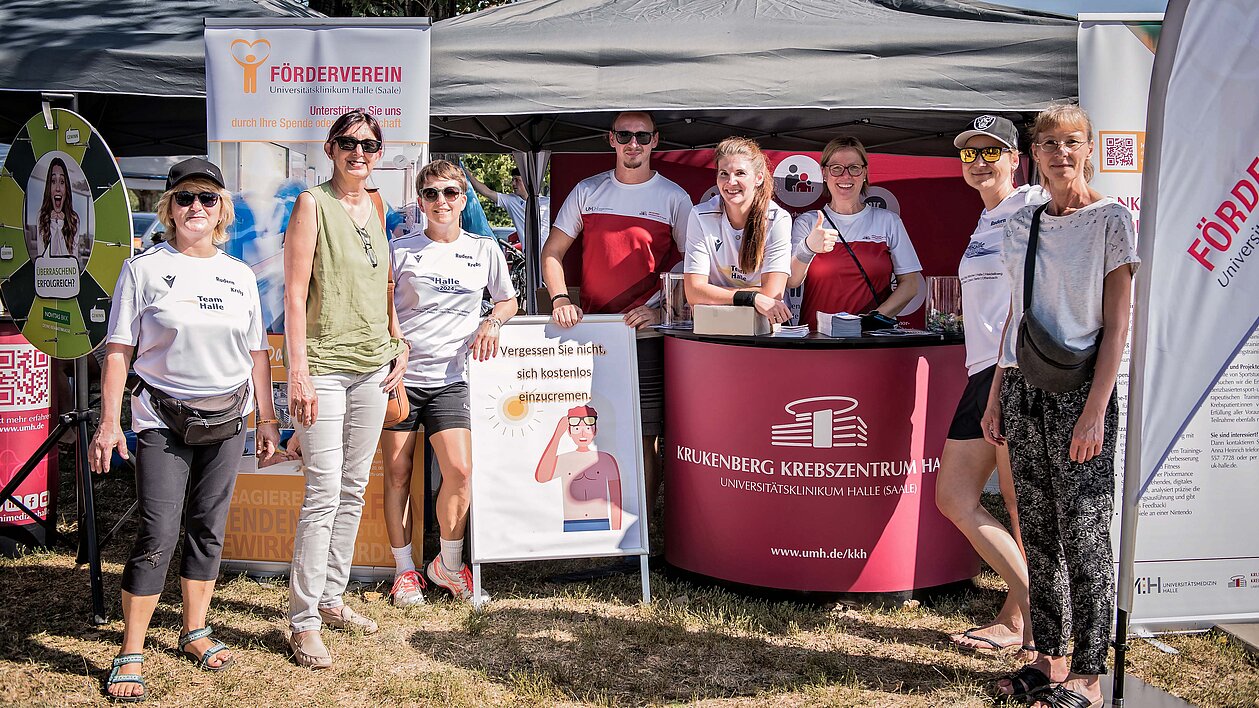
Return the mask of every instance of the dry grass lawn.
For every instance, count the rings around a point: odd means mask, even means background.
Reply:
[[[886,610],[767,601],[653,574],[654,604],[640,606],[637,575],[619,575],[577,584],[555,584],[550,576],[605,562],[574,561],[487,566],[483,576],[495,600],[481,613],[430,592],[428,606],[395,610],[380,596],[388,587],[355,586],[347,601],[381,624],[381,633],[371,637],[324,631],[337,664],[324,673],[301,669],[289,662],[284,632],[286,589],[282,581],[224,577],[211,609],[211,624],[237,655],[236,665],[221,675],[199,671],[175,651],[179,623],[177,580],[171,581],[156,614],[145,652],[151,704],[166,706],[298,706],[387,705],[415,706],[684,704],[782,706],[986,706],[988,688],[998,675],[1016,667],[1011,659],[971,654],[953,648],[946,635],[991,618],[1002,598],[1002,583],[988,572],[973,591],[925,606]],[[88,626],[87,574],[65,549],[32,552],[17,560],[0,559],[0,704],[22,706],[100,704],[102,680],[122,638],[117,597],[122,559],[135,527],[124,527],[122,540],[106,551],[105,585],[112,621],[99,629]],[[1181,654],[1167,655],[1143,642],[1135,643],[1129,661],[1134,674],[1199,706],[1259,706],[1259,664],[1214,633],[1163,638]],[[108,530],[126,504],[130,480],[121,475],[102,486],[102,525]],[[72,499],[63,494],[61,509],[72,509]]]

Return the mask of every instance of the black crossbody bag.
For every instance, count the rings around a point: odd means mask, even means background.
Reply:
[[[1077,390],[1092,378],[1101,336],[1100,330],[1094,343],[1085,350],[1079,351],[1068,348],[1054,337],[1032,313],[1031,304],[1040,219],[1048,204],[1037,207],[1032,217],[1024,273],[1023,310],[1016,342],[1016,357],[1019,370],[1030,385],[1052,393],[1064,393]]]
[[[833,230],[835,230],[838,238],[857,267],[872,295],[872,300],[877,308],[879,298],[878,293],[856,254],[826,211],[823,207],[821,212]],[[896,327],[899,323],[895,318],[876,311],[861,315],[862,331],[874,331]]]
[[[147,391],[157,414],[170,430],[188,445],[197,446],[220,443],[237,435],[243,427],[243,415],[250,396],[250,384],[248,380],[234,391],[226,394],[182,400],[173,397],[140,379],[132,393],[137,396],[141,390]]]

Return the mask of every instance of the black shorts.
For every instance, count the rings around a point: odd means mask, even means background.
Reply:
[[[427,436],[449,429],[470,429],[470,401],[468,385],[464,382],[458,382],[434,388],[406,387],[410,409],[409,415],[401,422],[384,430],[403,432],[416,432],[422,424]]]
[[[969,377],[968,382],[960,399],[947,436],[949,440],[971,440],[984,438],[981,423],[987,404],[996,367],[995,364]]]
[[[636,339],[640,403],[640,414],[643,436],[663,435],[664,407],[664,357],[663,336]]]

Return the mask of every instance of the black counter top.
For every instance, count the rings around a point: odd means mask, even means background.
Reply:
[[[662,335],[684,340],[718,344],[766,348],[817,349],[853,349],[915,347],[964,344],[963,335],[920,334],[890,335],[864,334],[860,337],[846,338],[834,338],[811,331],[806,337],[791,337],[767,335],[699,335],[690,330],[656,327]]]

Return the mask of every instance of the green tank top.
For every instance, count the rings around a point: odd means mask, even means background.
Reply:
[[[306,305],[308,367],[312,375],[342,372],[363,373],[374,371],[400,354],[403,348],[401,341],[390,336],[388,324],[387,289],[390,260],[389,245],[379,219],[374,212],[363,229],[356,226],[343,206],[337,199],[330,181],[306,190],[314,198],[317,206],[317,236]],[[378,265],[374,266],[365,250],[364,237],[370,244]]]

